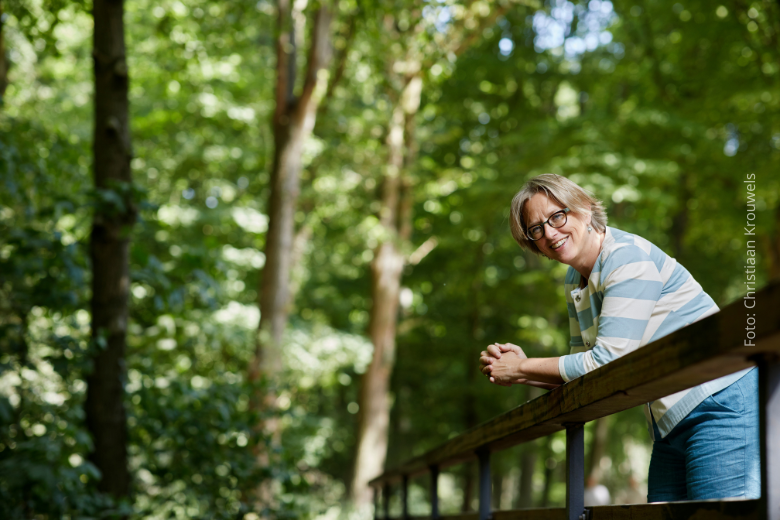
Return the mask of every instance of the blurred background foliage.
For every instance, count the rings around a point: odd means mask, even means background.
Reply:
[[[257,294],[262,271],[272,134],[275,5],[266,0],[255,3],[127,0],[126,4],[135,184],[145,203],[131,240],[132,299],[126,386],[134,493],[132,503],[114,504],[93,489],[99,473],[85,458],[91,447],[82,409],[90,349],[88,246],[92,207],[103,202],[91,189],[92,68],[90,6],[82,2],[16,0],[3,3],[2,34],[10,68],[0,116],[0,510],[2,518],[84,518],[127,513],[148,518],[252,518],[245,492],[257,479],[272,478],[282,483],[278,517],[331,518],[347,515],[346,493],[355,452],[358,382],[371,358],[371,344],[365,336],[370,306],[369,266],[381,233],[376,213],[390,107],[385,44],[376,29],[386,6],[343,0],[338,2],[333,45],[347,56],[342,77],[321,108],[314,135],[305,145],[303,184],[296,222],[309,231],[292,279],[297,289],[285,349],[286,368],[280,402],[284,431],[278,466],[256,469],[251,448],[261,442],[248,402],[251,389],[246,376],[258,322]],[[402,284],[388,459],[390,466],[535,396],[524,387],[493,388],[477,373],[477,353],[494,340],[518,343],[531,355],[561,355],[567,351],[568,335],[562,284],[565,268],[519,250],[508,232],[508,204],[525,179],[545,171],[566,175],[605,200],[611,225],[646,237],[682,262],[720,305],[744,294],[746,174],[756,174],[759,286],[780,273],[780,175],[780,8],[769,0],[712,2],[693,0],[677,2],[547,0],[542,3],[512,4],[459,55],[426,50],[422,103],[416,120],[418,157],[411,170],[414,195],[412,248]],[[561,505],[563,501],[563,439],[553,436],[495,457],[495,507]],[[645,485],[649,443],[641,413],[633,410],[608,419],[608,441],[597,464],[614,501]],[[468,465],[442,475],[443,512],[474,506]],[[458,18],[459,2],[422,2],[427,31],[408,37],[433,40]],[[412,482],[412,514],[425,514],[427,481]],[[521,461],[535,467],[531,497],[519,497]],[[501,3],[478,2],[480,10],[505,8]],[[393,3],[403,25],[406,2]],[[586,441],[594,446],[595,425],[588,425]]]

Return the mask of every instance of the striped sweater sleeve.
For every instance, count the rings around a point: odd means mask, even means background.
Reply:
[[[559,363],[559,370],[563,379],[568,382],[640,347],[642,339],[657,302],[661,297],[663,282],[657,263],[641,248],[634,245],[627,244],[612,252],[601,267],[601,275],[598,290],[603,292],[602,308],[599,317],[597,338],[592,349],[584,352],[563,356]]]

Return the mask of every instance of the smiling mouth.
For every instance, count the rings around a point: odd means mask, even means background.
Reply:
[[[557,242],[551,245],[551,247],[553,250],[557,250],[559,248],[567,241],[568,237],[565,237],[563,238]]]

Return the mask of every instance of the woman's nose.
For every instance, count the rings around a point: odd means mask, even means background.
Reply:
[[[545,233],[545,237],[548,238],[553,238],[557,236],[557,229],[553,228],[553,227],[546,223],[544,226]]]

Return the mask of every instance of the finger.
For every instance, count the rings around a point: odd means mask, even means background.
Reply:
[[[495,345],[490,345],[487,349],[489,354],[493,357],[497,359],[501,359],[501,351],[500,349],[497,345],[493,344]]]
[[[492,364],[495,358],[486,355],[481,357],[480,358],[480,363],[484,365],[488,365]]]
[[[487,365],[481,369],[481,372],[486,375],[490,375],[492,372],[493,367],[489,365]]]
[[[522,358],[527,358],[527,356],[521,347],[518,346],[513,344],[505,344],[501,347],[507,349],[507,351],[510,351]]]

